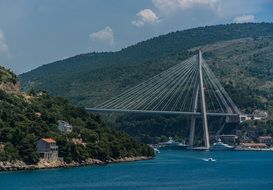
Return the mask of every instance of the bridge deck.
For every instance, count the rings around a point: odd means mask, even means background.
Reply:
[[[169,111],[158,111],[140,110],[134,110],[116,109],[111,109],[93,108],[86,108],[85,107],[86,111],[93,112],[120,112],[135,113],[139,113],[162,114],[182,115],[197,116],[201,116],[201,112],[187,112]],[[207,113],[207,116],[230,116],[239,117],[239,114],[229,113]]]

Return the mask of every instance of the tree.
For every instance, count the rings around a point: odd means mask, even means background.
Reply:
[[[35,135],[25,135],[27,136],[23,137],[20,143],[20,144],[17,145],[17,149],[19,150],[19,154],[24,162],[28,164],[36,164],[39,160],[39,156],[37,152],[36,146],[36,142],[34,136]]]

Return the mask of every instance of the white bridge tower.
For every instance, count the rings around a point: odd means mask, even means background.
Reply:
[[[210,148],[209,137],[208,127],[207,118],[207,113],[206,109],[205,96],[203,83],[202,64],[202,55],[201,50],[198,50],[197,58],[196,61],[197,61],[198,73],[196,77],[197,77],[195,81],[194,88],[193,99],[192,112],[197,112],[198,102],[198,96],[200,101],[201,114],[203,129],[203,136],[204,140],[205,148],[208,149]],[[193,115],[191,117],[191,123],[190,132],[189,143],[190,147],[193,147],[194,143],[194,137],[196,121],[196,117],[197,116]]]

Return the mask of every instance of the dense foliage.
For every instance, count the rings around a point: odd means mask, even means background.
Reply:
[[[126,89],[135,85],[166,69],[189,56],[188,50],[194,47],[212,43],[220,41],[236,39],[247,37],[268,36],[273,34],[273,24],[265,23],[255,24],[250,23],[246,24],[233,24],[201,27],[187,30],[174,32],[145,41],[129,47],[117,52],[93,53],[84,54],[73,57],[42,66],[25,74],[20,75],[21,84],[24,90],[34,87],[36,89],[45,89],[53,94],[66,97],[74,103],[86,106],[92,106],[102,102],[113,96],[122,92]]]
[[[12,72],[8,70],[1,66],[0,67],[0,84],[3,83],[7,83],[11,82],[11,83],[15,84],[18,80],[17,76]]]
[[[173,138],[182,142],[188,142],[190,121],[190,117],[186,116],[167,115],[149,114],[119,114],[114,117],[116,122],[112,124],[115,128],[119,130],[124,131],[134,138],[138,141],[150,144],[154,143],[163,142],[167,141],[169,137],[173,137]],[[240,126],[236,123],[228,123],[224,124],[225,118],[221,117],[216,118],[210,117],[208,120],[210,135],[213,136],[217,134],[230,134],[235,133],[235,129],[240,129]],[[202,127],[201,118],[198,118],[196,122],[196,129],[195,136],[196,144],[202,145],[203,141],[203,131]],[[109,121],[109,125],[111,125],[111,121]]]
[[[29,164],[38,162],[39,158],[36,149],[36,143],[40,138],[49,137],[56,139],[59,150],[59,154],[66,162],[77,161],[82,161],[89,158],[93,158],[103,160],[115,159],[128,156],[153,156],[153,151],[148,146],[137,143],[125,134],[106,127],[98,115],[92,115],[88,113],[82,108],[72,106],[68,101],[62,98],[50,96],[46,94],[37,96],[33,94],[16,95],[12,94],[8,94],[0,89],[0,139],[1,145],[4,145],[4,150],[0,150],[0,160],[22,160]],[[57,121],[61,119],[68,122],[73,125],[73,132],[67,135],[61,135],[57,128]],[[72,141],[73,138],[81,138],[85,144],[77,144]]]
[[[254,131],[257,135],[273,135],[273,125],[272,121],[273,105],[272,88],[273,54],[273,38],[269,37],[258,37],[253,39],[249,38],[220,42],[201,47],[204,53],[204,58],[214,72],[216,74],[227,91],[243,113],[254,113],[259,114],[267,112],[268,116],[265,121],[246,122],[241,125],[227,124],[220,133],[229,134],[235,134],[236,130]],[[170,136],[186,140],[189,134],[189,119],[176,116],[172,116],[136,115],[133,114],[129,115],[119,115],[114,126],[125,131],[141,141],[146,142],[155,142]],[[211,136],[216,134],[223,124],[224,119],[209,119],[209,128]],[[202,128],[199,123],[199,128],[197,136],[202,139]]]
[[[68,59],[55,62],[38,68],[20,76],[24,90],[33,87],[40,89],[46,89],[51,93],[67,97],[73,102],[85,106],[91,106],[96,105],[110,98],[164,70],[183,60],[191,55],[196,47],[201,47],[208,64],[242,112],[249,113],[265,111],[269,112],[269,117],[265,124],[261,122],[257,122],[257,126],[265,126],[272,128],[273,99],[272,94],[273,85],[272,80],[273,64],[273,39],[269,36],[273,36],[273,23],[248,23],[244,24],[232,24],[202,27],[181,31],[174,32],[145,41],[129,47],[117,52],[101,53],[91,53],[79,55]],[[127,132],[145,142],[156,141],[164,134],[167,136],[177,136],[181,139],[188,135],[188,129],[181,129],[179,125],[188,126],[180,117],[150,117],[134,115],[118,117],[114,126]],[[212,133],[216,132],[217,127],[222,124],[215,123],[210,128]],[[167,130],[170,126],[173,130]],[[235,125],[232,129],[236,129]]]

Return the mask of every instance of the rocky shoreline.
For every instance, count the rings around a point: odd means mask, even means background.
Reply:
[[[92,165],[101,165],[115,163],[129,162],[154,159],[151,157],[140,156],[138,157],[128,157],[117,159],[113,159],[105,161],[103,161],[95,159],[88,159],[84,161],[80,162],[75,162],[67,163],[63,161],[60,160],[56,161],[51,161],[51,162],[41,159],[37,164],[33,165],[28,165],[23,162],[24,161],[6,162],[0,162],[0,172],[3,171],[9,171],[28,170],[46,169],[57,168],[63,168],[76,167]]]

